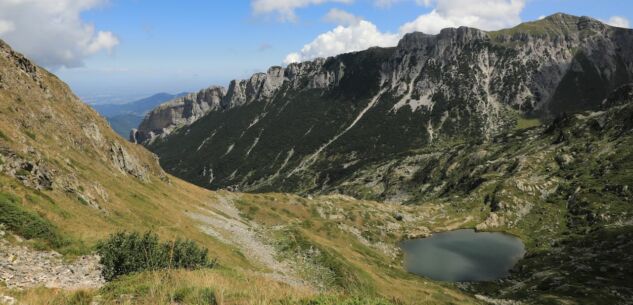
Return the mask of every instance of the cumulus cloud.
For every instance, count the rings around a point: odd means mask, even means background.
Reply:
[[[378,7],[386,8],[391,6],[397,3],[407,1],[405,0],[374,0],[374,5]],[[420,5],[427,6],[429,6],[433,0],[410,0]]]
[[[420,16],[413,21],[405,24],[401,27],[400,31],[404,33],[418,31],[433,34],[437,33],[442,29],[448,27],[468,26],[479,28],[485,30],[495,30],[510,27],[521,23],[520,13],[524,9],[526,0],[486,0],[482,1],[462,0],[425,0],[425,5],[435,5],[434,9],[429,13]]]
[[[331,9],[323,19],[327,22],[334,23],[338,25],[343,25],[347,26],[356,25],[363,19],[359,17],[340,9]]]
[[[251,0],[251,6],[254,13],[259,15],[262,14],[267,14],[276,13],[281,21],[296,21],[297,17],[295,13],[296,9],[312,5],[318,5],[330,2],[337,3],[343,3],[348,4],[353,2],[355,0]]]
[[[321,34],[315,40],[304,46],[299,52],[288,54],[284,62],[287,64],[311,59],[319,57],[326,57],[348,52],[358,51],[377,46],[386,47],[396,45],[400,37],[400,34],[381,33],[374,24],[365,20],[361,20],[356,24],[348,26],[339,26],[328,32]]]
[[[630,22],[627,18],[619,16],[614,16],[609,19],[604,21],[606,23],[612,26],[624,28],[630,28]]]
[[[333,56],[342,53],[357,51],[376,46],[386,47],[395,46],[403,35],[409,32],[420,31],[431,34],[438,33],[441,29],[449,27],[468,26],[491,30],[513,26],[521,22],[520,14],[525,5],[525,0],[484,0],[480,1],[464,0],[411,0],[422,6],[433,6],[432,11],[417,18],[413,21],[401,26],[399,33],[388,33],[382,32],[372,23],[340,10],[333,10],[328,13],[326,20],[338,20],[339,26],[332,30],[322,34],[306,45],[298,52],[290,53],[285,59],[285,64],[321,57]],[[390,5],[396,2],[406,0],[375,0],[375,5]]]
[[[102,51],[110,51],[120,42],[112,32],[95,30],[94,26],[86,23],[81,18],[80,13],[103,4],[107,0],[0,0],[0,38],[8,42],[12,47],[28,56],[41,65],[51,68],[66,67],[70,68],[82,66],[84,58]]]

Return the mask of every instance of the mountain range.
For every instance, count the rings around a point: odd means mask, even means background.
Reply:
[[[409,33],[394,48],[378,48],[269,69],[246,80],[235,80],[226,88],[214,86],[166,102],[149,111],[127,142],[116,134],[103,116],[77,98],[63,82],[0,40],[0,304],[266,304],[309,305],[492,304],[628,304],[633,297],[633,119],[633,30],[612,27],[590,18],[559,14],[493,33],[470,28],[445,29],[437,35]],[[409,273],[400,242],[464,228],[511,234],[523,242],[526,253],[505,278],[484,282],[447,283]],[[145,269],[156,256],[167,261],[161,270],[141,269],[114,278],[103,276],[108,258],[94,253],[105,249],[128,259],[117,260],[114,268],[123,273],[137,262]],[[213,264],[176,269],[175,245],[185,248],[204,247]],[[126,232],[155,232],[161,243],[148,234],[122,240]]]
[[[538,21],[525,23],[511,29],[487,32],[472,28],[444,29],[437,36],[418,33],[407,34],[395,48],[379,48],[280,67],[272,67],[265,73],[257,73],[247,80],[233,80],[228,88],[214,87],[205,89],[183,101],[164,104],[150,112],[132,137],[133,141],[142,143],[159,156],[163,167],[175,175],[209,189],[227,188],[248,191],[275,191],[309,193],[337,192],[374,199],[394,199],[411,198],[418,190],[407,187],[396,190],[377,185],[389,184],[384,177],[394,174],[393,162],[429,148],[464,142],[486,142],[526,124],[540,124],[563,114],[598,109],[609,93],[633,80],[633,30],[608,26],[592,18],[557,14]],[[425,173],[425,164],[408,166],[406,180]]]

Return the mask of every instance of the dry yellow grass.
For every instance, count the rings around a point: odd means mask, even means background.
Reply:
[[[60,305],[71,304],[87,304],[93,300],[98,300],[99,304],[105,305],[114,304],[128,304],[151,305],[180,303],[185,304],[212,304],[209,300],[214,299],[217,305],[249,305],[278,304],[283,301],[288,302],[294,302],[314,296],[314,291],[304,287],[293,287],[273,281],[261,275],[253,273],[238,273],[229,270],[213,269],[196,271],[174,270],[136,275],[122,278],[112,283],[102,290],[89,290],[67,291],[56,289],[37,288],[13,293],[24,304]]]

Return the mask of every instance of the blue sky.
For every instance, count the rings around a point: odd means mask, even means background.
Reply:
[[[559,12],[589,16],[627,26],[627,20],[633,20],[633,0],[489,0],[485,1],[459,0],[238,0],[230,1],[184,0],[0,0],[0,37],[57,74],[73,88],[77,94],[90,101],[99,96],[117,96],[125,100],[160,92],[196,91],[211,84],[226,85],[232,78],[245,78],[272,65],[281,65],[292,60],[301,60],[364,48],[373,44],[388,46],[394,44],[405,31],[418,30],[433,32],[442,26],[468,25],[491,30]],[[20,12],[31,11],[18,18],[16,3],[21,3]],[[42,21],[33,25],[26,23],[34,18]],[[66,20],[61,25],[49,20]],[[40,2],[56,3],[47,6]]]

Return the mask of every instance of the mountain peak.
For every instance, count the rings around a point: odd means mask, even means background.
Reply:
[[[581,17],[562,13],[557,13],[538,20],[522,23],[512,28],[489,32],[493,38],[506,36],[523,35],[542,36],[546,35],[552,37],[561,36],[578,35],[581,31],[591,30],[598,33],[604,32],[612,27],[605,24],[600,21],[590,17],[584,16]]]

